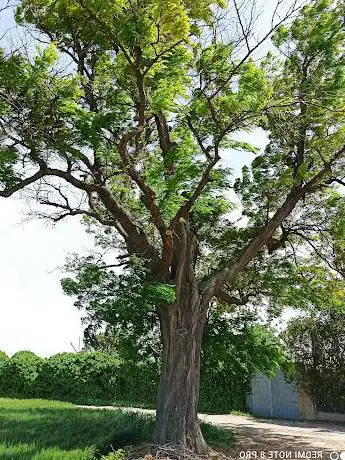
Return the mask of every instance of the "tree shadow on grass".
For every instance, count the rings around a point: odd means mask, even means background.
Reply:
[[[154,427],[154,420],[150,417],[133,413],[126,413],[119,411],[92,411],[72,407],[55,408],[41,407],[23,408],[17,407],[11,408],[1,408],[0,415],[0,444],[7,445],[9,451],[14,450],[8,458],[16,459],[15,446],[29,444],[28,450],[33,449],[37,446],[37,451],[52,448],[56,448],[66,451],[94,447],[95,452],[104,454],[112,448],[117,449],[129,444],[135,444],[150,441]],[[33,452],[31,452],[26,458],[34,458]],[[18,454],[17,459],[25,458]]]
[[[33,400],[0,400],[0,459],[5,460],[9,459],[14,460],[32,459],[39,460],[84,460],[96,458],[128,445],[151,443],[155,422],[153,415],[143,414],[118,410],[94,410],[79,408],[70,404],[55,401]],[[232,431],[202,423],[202,430],[206,440],[212,447],[228,449],[235,443]]]

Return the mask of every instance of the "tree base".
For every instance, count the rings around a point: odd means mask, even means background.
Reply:
[[[179,445],[169,443],[164,445],[156,444],[148,444],[136,446],[130,446],[124,450],[126,450],[126,454],[125,458],[129,460],[136,460],[142,458],[149,460],[153,459],[158,460],[165,460],[168,458],[172,460],[180,460],[184,459],[193,460],[203,460],[211,458],[216,459],[220,456],[225,457],[222,455],[218,454],[210,449],[205,455],[197,454],[191,450]]]

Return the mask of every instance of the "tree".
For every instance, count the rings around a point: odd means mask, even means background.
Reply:
[[[297,377],[302,385],[307,385],[311,391],[316,409],[320,411],[345,413],[345,397],[344,392],[345,378],[344,374],[345,356],[345,316],[344,309],[336,311],[325,307],[324,310],[311,312],[290,322],[284,337],[296,365]]]
[[[8,359],[8,355],[4,352],[0,350],[0,360],[2,361],[6,361]]]
[[[24,189],[43,206],[41,214],[57,221],[71,215],[78,215],[97,222],[109,233],[120,254],[120,263],[141,259],[146,273],[145,283],[160,297],[154,309],[159,318],[162,344],[162,364],[155,438],[157,442],[173,441],[203,454],[207,449],[197,419],[201,343],[207,314],[217,297],[232,305],[240,305],[254,298],[262,301],[280,290],[275,278],[281,268],[286,275],[291,268],[288,257],[305,253],[306,244],[329,233],[330,228],[319,229],[317,219],[326,213],[335,187],[344,182],[344,109],[343,1],[315,0],[302,9],[294,1],[281,11],[282,2],[277,3],[270,30],[259,39],[252,28],[258,11],[234,0],[229,7],[212,1],[110,0],[21,0],[16,20],[39,32],[38,40],[50,43],[35,56],[20,51],[0,56],[0,113],[2,140],[0,167],[1,196],[6,198]],[[270,132],[270,144],[243,173],[243,178],[234,184],[242,201],[244,217],[239,222],[231,216],[232,201],[226,193],[231,186],[230,171],[222,166],[221,159],[232,149],[254,151],[251,146],[233,137],[258,125]],[[271,52],[262,60],[256,51],[271,35],[278,50],[276,59]],[[301,220],[308,215],[308,226]]]

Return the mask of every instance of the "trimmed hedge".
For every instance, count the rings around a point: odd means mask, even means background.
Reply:
[[[38,398],[67,401],[83,404],[122,404],[126,405],[151,407],[155,407],[159,378],[159,371],[156,363],[136,364],[120,363],[117,359],[107,354],[99,352],[62,353],[46,358],[41,358],[30,352],[19,352],[10,358],[0,352],[0,397],[23,398]],[[201,380],[200,411],[228,412],[233,409],[244,410],[247,385],[230,384],[224,386],[224,379],[217,379],[213,372],[204,374]]]
[[[133,402],[139,404],[154,404],[157,392],[158,372],[156,366],[144,364],[132,365],[121,363],[112,356],[100,352],[62,353],[46,358],[41,358],[30,352],[19,352],[9,358],[5,355],[0,354],[0,396],[15,398],[39,398],[70,401],[81,403],[92,403],[96,402],[113,403],[117,401]]]

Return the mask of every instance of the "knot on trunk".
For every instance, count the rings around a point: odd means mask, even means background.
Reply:
[[[185,328],[180,328],[176,330],[176,333],[181,336],[183,337],[187,335],[188,334],[188,330]]]

